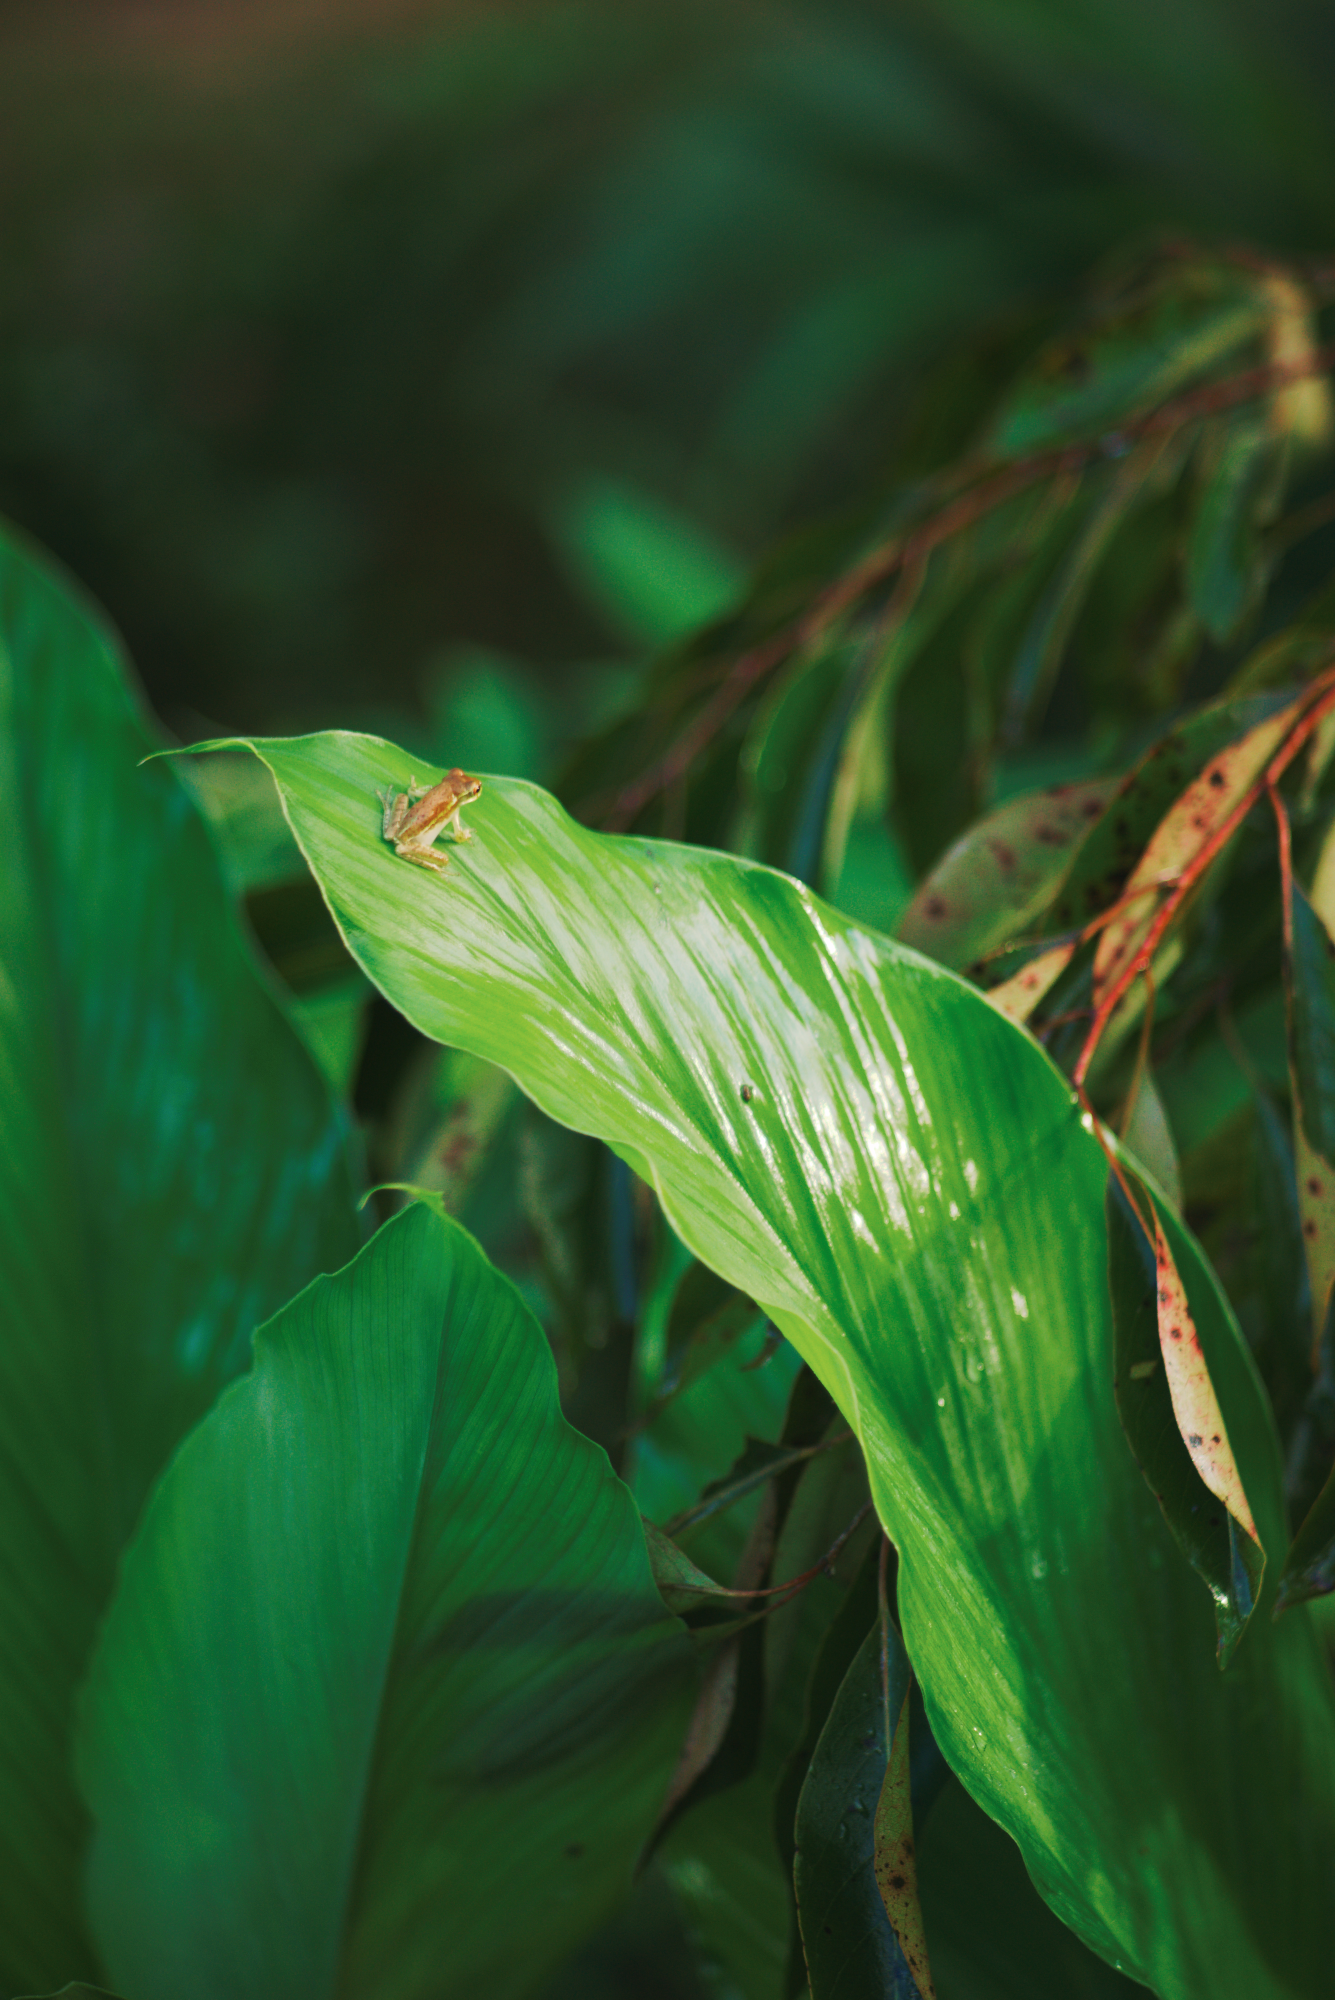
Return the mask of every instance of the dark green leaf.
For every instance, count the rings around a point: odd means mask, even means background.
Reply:
[[[531,1314],[463,1232],[420,1206],[387,1224],[353,1265],[307,1290],[255,1338],[255,1366],[186,1442],[150,1503],[100,1642],[82,1712],[80,1768],[96,1824],[89,1898],[108,1964],[139,2000],[422,1996],[525,1995],[626,1889],[667,1780],[689,1697],[687,1644],[655,1590],[634,1505],[601,1453],[560,1417],[552,1357]],[[509,1921],[521,1883],[524,1921]]]
[[[1335,1470],[1333,1466],[1325,1484],[1294,1539],[1278,1581],[1276,1612],[1335,1591]]]
[[[1109,433],[1244,351],[1262,332],[1273,309],[1256,277],[1239,265],[1166,260],[1156,272],[1128,271],[1082,327],[1046,346],[1027,378],[1007,396],[989,434],[990,449],[1000,457],[1016,457]]]
[[[1259,598],[1266,578],[1261,532],[1277,513],[1288,456],[1287,439],[1277,435],[1267,416],[1249,415],[1221,429],[1187,547],[1186,572],[1190,602],[1205,629],[1218,644],[1231,638]]]
[[[184,1433],[246,1362],[252,1326],[320,1269],[344,1261],[359,1240],[345,1124],[243,943],[210,840],[189,793],[165,764],[139,765],[155,746],[129,689],[119,647],[103,621],[44,560],[10,536],[0,537],[0,790],[7,814],[0,905],[6,964],[0,1003],[0,1069],[7,1138],[0,1173],[0,1516],[5,1554],[0,1570],[0,1741],[0,1990],[31,1990],[97,1967],[82,1937],[79,1884],[86,1827],[68,1772],[71,1705],[120,1555],[150,1484]]]
[[[1102,1150],[1045,1053],[954,977],[846,921],[789,880],[731,857],[587,832],[532,786],[492,779],[473,814],[478,836],[439,880],[393,856],[380,837],[375,788],[408,775],[405,754],[373,739],[336,735],[262,744],[302,844],[359,959],[425,1031],[504,1063],[551,1114],[600,1133],[655,1187],[681,1240],[765,1310],[819,1374],[863,1443],[876,1510],[901,1553],[899,1609],[935,1739],[983,1805],[1018,1837],[1041,1892],[1088,1943],[1176,1999],[1248,2000],[1269,1981],[1305,1992],[1335,1951],[1335,1904],[1325,1871],[1335,1844],[1335,1746],[1329,1682],[1305,1616],[1254,1625],[1228,1676],[1215,1670],[1209,1610],[1129,1453],[1115,1412]],[[1280,1470],[1271,1420],[1240,1336],[1221,1305],[1212,1371],[1262,1539],[1283,1542]],[[1193,1294],[1213,1283],[1194,1245],[1174,1235],[1174,1254]],[[1300,1832],[1290,1802],[1299,1787],[1306,1802]]]
[[[875,1823],[894,1725],[909,1689],[909,1665],[892,1623],[877,1619],[852,1662],[817,1743],[797,1808],[795,1877],[801,1933],[813,2000],[891,2000],[919,2000],[919,1991],[886,1913],[874,1868]]]

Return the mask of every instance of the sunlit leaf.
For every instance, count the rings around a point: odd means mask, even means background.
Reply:
[[[256,1997],[526,1995],[626,1889],[671,1769],[691,1681],[686,1641],[658,1599],[633,1503],[604,1456],[560,1417],[552,1356],[531,1314],[463,1232],[420,1205],[386,1225],[350,1267],[310,1287],[256,1337],[254,1367],[185,1443],[148,1507],[102,1635],[82,1709],[80,1769],[96,1825],[89,1886],[93,1916],[109,1967],[138,2000]],[[499,1920],[522,1881],[524,1924]]]
[[[1039,1048],[958,979],[841,918],[788,879],[731,857],[582,830],[534,787],[492,778],[473,814],[478,836],[440,881],[394,856],[380,838],[374,789],[405,774],[405,754],[375,739],[334,735],[258,745],[351,946],[374,978],[425,1031],[503,1063],[551,1114],[601,1134],[653,1185],[682,1241],[764,1309],[817,1371],[862,1442],[877,1510],[901,1555],[899,1611],[935,1738],[982,1804],[1015,1834],[1042,1893],[1091,1946],[1176,2000],[1206,1991],[1245,2000],[1278,1977],[1303,1992],[1335,1949],[1335,1910],[1318,1857],[1335,1849],[1333,1696],[1305,1617],[1256,1625],[1228,1675],[1215,1670],[1209,1610],[1127,1449],[1110,1391],[1114,1364],[1103,1198],[1107,1164],[1066,1083]],[[1262,1540],[1283,1541],[1278,1450],[1251,1362],[1221,1302],[1210,1370]],[[1170,1230],[1175,1261],[1192,1295],[1216,1296],[1197,1249]],[[1300,1834],[1289,1805],[1297,1786],[1307,1800]]]
[[[120,648],[99,614],[45,561],[9,534],[0,539],[0,789],[7,819],[0,877],[0,1080],[6,1137],[0,1169],[0,1476],[0,1627],[0,1990],[33,1991],[98,1968],[82,1933],[80,1881],[86,1824],[68,1772],[71,1705],[120,1554],[151,1483],[185,1432],[246,1362],[251,1328],[320,1269],[344,1261],[359,1240],[346,1126],[243,941],[212,843],[189,792],[164,764],[139,765],[156,746],[129,686]]]

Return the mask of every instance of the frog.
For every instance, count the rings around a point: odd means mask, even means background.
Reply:
[[[434,849],[435,838],[449,827],[456,842],[472,840],[472,831],[464,827],[460,818],[461,808],[481,796],[482,783],[456,767],[432,786],[418,786],[410,776],[407,791],[395,792],[392,786],[376,794],[382,805],[382,838],[394,844],[396,855],[439,873],[448,867],[448,855]]]

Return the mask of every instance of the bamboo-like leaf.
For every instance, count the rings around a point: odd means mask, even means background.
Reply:
[[[1333,1468],[1294,1539],[1278,1581],[1276,1613],[1303,1602],[1335,1592],[1335,1468]]]
[[[1218,753],[1277,711],[1282,704],[1279,696],[1262,694],[1217,703],[1192,715],[1150,747],[1124,779],[1075,855],[1048,916],[1048,931],[1065,931],[1084,924],[1115,900],[1162,819],[1191,782]]]
[[[95,1821],[90,1904],[109,1968],[136,2000],[394,2000],[526,1995],[623,1892],[664,1790],[689,1702],[689,1646],[656,1593],[634,1504],[601,1453],[560,1417],[553,1359],[535,1319],[463,1231],[420,1204],[386,1225],[350,1267],[310,1287],[256,1337],[254,1367],[185,1443],[149,1504],[99,1645],[82,1711],[80,1769]]]
[[[1282,742],[1302,708],[1301,698],[1250,729],[1246,734],[1213,757],[1170,808],[1150,838],[1125,887],[1125,906],[1101,934],[1095,960],[1094,995],[1096,1005],[1135,959],[1158,907],[1159,899],[1188,870],[1245,795]]]
[[[952,968],[963,969],[1022,933],[1042,915],[1074,852],[1116,788],[1116,780],[1091,780],[1011,799],[971,827],[941,858],[918,889],[896,932],[901,940]]]
[[[1026,1021],[1070,964],[1078,947],[1073,941],[1052,947],[1036,955],[1016,973],[986,993],[987,1002],[1004,1018],[1017,1025]]]
[[[0,1081],[5,1127],[0,1183],[0,1659],[0,1992],[40,1990],[99,1970],[82,1931],[80,1879],[86,1826],[68,1768],[72,1702],[121,1552],[151,1483],[182,1436],[246,1362],[251,1328],[316,1272],[346,1260],[359,1240],[345,1124],[243,942],[211,842],[189,793],[165,764],[139,765],[156,746],[129,686],[121,649],[102,618],[49,563],[7,532],[0,535],[0,792],[5,818],[0,888]]]
[[[1206,1584],[1214,1600],[1220,1665],[1229,1663],[1256,1605],[1265,1561],[1233,1457],[1200,1339],[1157,1209],[1152,1245],[1114,1176],[1110,1174],[1107,1195],[1111,1293],[1116,1341],[1115,1389],[1118,1409],[1133,1453],[1177,1541]],[[1150,1197],[1140,1185],[1140,1198],[1150,1210]]]
[[[1295,1168],[1300,1216],[1311,1287],[1313,1351],[1320,1337],[1335,1284],[1335,1135],[1335,942],[1300,886],[1292,884],[1291,949],[1287,957],[1286,990],[1289,1026],[1290,1078],[1294,1109]]]
[[[351,947],[370,974],[426,1032],[504,1064],[551,1115],[600,1135],[652,1183],[683,1242],[768,1312],[823,1380],[862,1442],[877,1511],[901,1554],[899,1611],[935,1738],[975,1795],[1016,1836],[1041,1892],[1090,1945],[1171,2000],[1251,2000],[1268,1986],[1306,1995],[1335,1954],[1335,1900],[1326,1871],[1335,1848],[1335,1700],[1304,1617],[1256,1626],[1230,1675],[1215,1671],[1207,1607],[1127,1449],[1110,1391],[1114,1370],[1102,1151],[1046,1054],[959,980],[839,916],[786,878],[731,857],[584,831],[535,787],[494,778],[472,811],[476,836],[440,880],[394,856],[381,838],[375,789],[407,777],[407,756],[376,739],[331,735],[256,746],[279,778],[289,816]],[[1211,1372],[1262,1540],[1283,1540],[1277,1444],[1250,1358],[1189,1237],[1168,1232],[1189,1292],[1215,1300]]]
[[[1265,564],[1260,532],[1278,510],[1287,458],[1286,440],[1277,435],[1268,417],[1249,414],[1224,426],[1188,542],[1186,568],[1189,598],[1203,626],[1219,644],[1228,641],[1254,606],[1265,584]]]

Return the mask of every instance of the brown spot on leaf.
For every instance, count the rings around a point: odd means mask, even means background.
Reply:
[[[926,901],[923,910],[924,916],[933,921],[940,921],[948,915],[948,907],[944,898],[938,895],[934,895]]]

